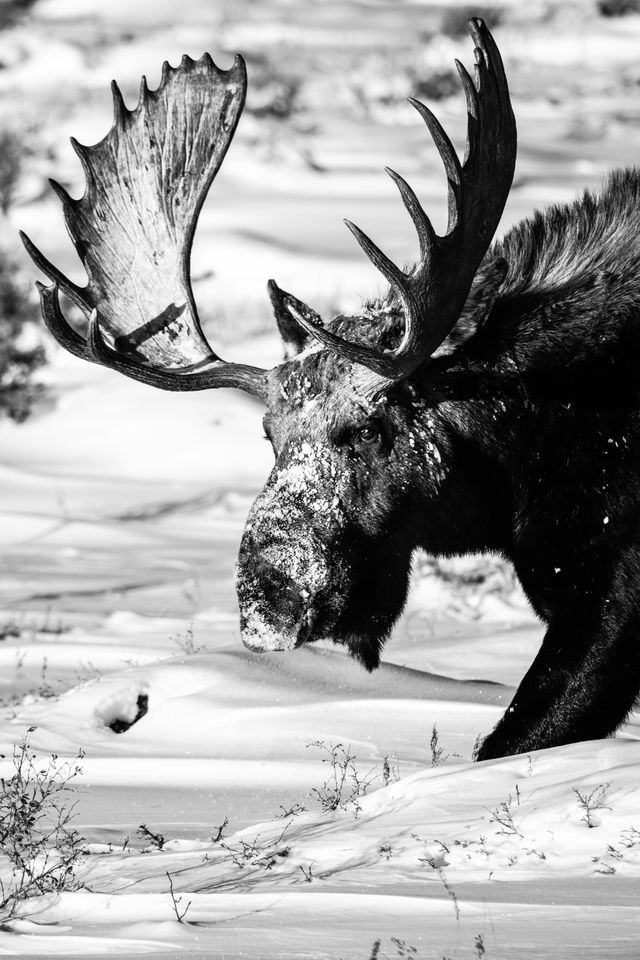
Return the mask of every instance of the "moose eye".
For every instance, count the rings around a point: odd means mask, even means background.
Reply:
[[[374,444],[380,438],[380,431],[375,425],[367,424],[358,431],[356,435],[356,442],[361,445],[365,445],[365,446]]]

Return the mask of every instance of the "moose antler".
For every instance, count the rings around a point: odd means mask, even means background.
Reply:
[[[406,326],[402,341],[394,352],[385,352],[347,341],[321,326],[309,315],[289,306],[296,319],[308,333],[338,353],[370,369],[387,381],[406,377],[418,368],[442,342],[455,325],[462,311],[475,275],[497,228],[512,183],[516,153],[516,130],[503,64],[495,42],[481,19],[469,21],[470,32],[475,43],[475,84],[460,61],[456,61],[466,98],[468,116],[467,143],[463,165],[439,122],[427,107],[414,99],[409,100],[426,123],[444,164],[449,192],[447,231],[443,237],[437,234],[412,189],[399,174],[387,167],[387,172],[396,184],[417,231],[420,249],[420,260],[411,272],[403,272],[353,222],[345,222],[368,257],[390,284],[403,306]]]
[[[43,317],[56,340],[75,355],[113,368],[130,377],[167,390],[196,390],[228,386],[262,397],[266,396],[266,370],[225,362],[212,350],[202,331],[190,284],[190,250],[200,209],[232,139],[246,96],[246,68],[240,56],[228,71],[219,71],[207,53],[197,62],[185,56],[177,69],[165,62],[159,87],[150,92],[143,77],[139,101],[132,112],[125,106],[118,86],[113,82],[114,125],[105,138],[93,147],[71,141],[82,163],[87,183],[84,197],[74,201],[56,181],[50,183],[62,201],[67,227],[88,276],[88,284],[81,288],[66,277],[22,234],[24,245],[38,267],[54,282],[49,287],[39,284]],[[68,324],[59,307],[59,288],[82,310],[90,322],[86,341]],[[103,328],[113,343],[105,341]]]

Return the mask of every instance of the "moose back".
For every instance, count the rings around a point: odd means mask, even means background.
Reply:
[[[228,71],[219,71],[206,53],[198,62],[185,57],[176,69],[165,64],[159,89],[150,92],[144,79],[137,107],[129,111],[114,83],[114,126],[101,142],[91,148],[72,141],[85,169],[87,191],[76,201],[52,180],[89,281],[83,288],[70,281],[24,236],[27,251],[51,282],[40,287],[43,316],[53,335],[71,353],[165,390],[188,390],[236,387],[261,399],[266,409],[263,426],[274,450],[275,466],[251,510],[240,547],[237,580],[243,642],[253,650],[288,650],[324,637],[343,645],[370,671],[378,665],[381,649],[405,603],[412,554],[418,547],[441,556],[490,550],[511,559],[532,606],[548,627],[542,646],[503,718],[478,749],[479,760],[610,735],[630,711],[640,688],[639,386],[640,292],[640,176],[635,169],[612,174],[599,197],[587,192],[573,203],[536,214],[491,245],[513,178],[517,135],[501,58],[482,20],[471,20],[476,75],[458,66],[468,111],[467,149],[462,163],[430,109],[412,100],[442,156],[448,183],[448,227],[438,236],[411,188],[400,175],[388,169],[415,228],[419,253],[415,267],[401,271],[355,224],[346,224],[389,286],[385,297],[365,303],[358,314],[326,320],[270,280],[269,291],[288,359],[271,370],[224,362],[203,335],[190,284],[190,250],[200,207],[231,142],[244,102],[247,76],[240,57]],[[89,320],[86,338],[68,323],[58,305],[60,289]]]

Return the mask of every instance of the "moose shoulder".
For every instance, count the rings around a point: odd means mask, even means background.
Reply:
[[[449,187],[449,222],[445,236],[437,235],[411,188],[396,172],[388,171],[416,228],[420,259],[410,271],[401,271],[356,226],[348,224],[364,251],[390,284],[385,298],[365,304],[359,314],[323,321],[311,308],[269,282],[270,295],[289,358],[271,371],[225,362],[212,350],[202,332],[189,281],[189,255],[199,209],[229,146],[244,103],[246,77],[240,58],[224,73],[207,56],[165,68],[158,90],[143,88],[136,110],[128,110],[114,84],[115,122],[107,137],[93,148],[74,144],[85,169],[88,189],[75,201],[56,183],[71,236],[89,277],[85,288],[71,282],[25,237],[27,250],[52,283],[41,287],[42,314],[55,338],[70,352],[165,390],[189,390],[233,386],[260,397],[266,407],[264,427],[275,454],[275,467],[250,512],[240,549],[237,580],[243,642],[253,650],[286,650],[326,636],[343,645],[371,671],[406,598],[412,552],[421,547],[437,555],[492,550],[510,559],[534,608],[549,627],[540,650],[502,720],[479,748],[480,759],[609,735],[624,720],[640,689],[640,477],[637,361],[640,351],[640,175],[636,170],[614,173],[602,192],[534,216],[491,246],[513,177],[517,138],[502,62],[492,37],[480,19],[470,21],[476,60],[474,79],[458,64],[469,116],[466,156],[462,164],[440,124],[424,105],[414,102],[443,159]],[[59,309],[59,288],[82,309],[90,323],[86,340],[69,325]]]

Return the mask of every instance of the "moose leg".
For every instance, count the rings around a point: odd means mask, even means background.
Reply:
[[[517,691],[512,703],[494,730],[481,744],[476,759],[483,760],[585,740],[603,738],[613,733],[631,710],[640,688],[640,603],[633,595],[626,576],[625,590],[610,590],[608,598],[572,604],[552,620],[539,652]]]

